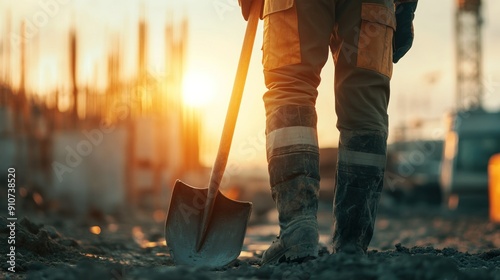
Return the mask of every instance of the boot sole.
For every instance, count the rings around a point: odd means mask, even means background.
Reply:
[[[317,246],[312,245],[308,244],[300,244],[298,245],[292,246],[282,251],[274,257],[261,264],[263,265],[283,262],[302,262],[314,259],[318,257],[318,253]]]
[[[285,244],[282,238],[279,240],[280,244],[276,246],[281,247],[279,251],[275,249],[272,253],[272,258],[265,258],[267,259],[261,263],[266,264],[285,262],[299,262],[303,259],[310,258],[316,258],[318,255],[318,243],[319,237],[316,223],[307,224],[309,223],[303,221],[300,223],[295,223],[288,228],[289,232],[284,234],[289,237],[281,236],[287,239]],[[290,244],[292,246],[286,246],[286,244]],[[273,244],[270,248],[274,245],[274,241]]]
[[[308,244],[301,244],[290,247],[284,254],[286,261],[300,261],[301,259],[312,258],[316,258],[318,257],[318,253],[317,246],[312,245]]]

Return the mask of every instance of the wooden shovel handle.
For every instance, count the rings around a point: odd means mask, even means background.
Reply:
[[[263,0],[254,0],[252,4],[241,52],[238,66],[233,86],[232,93],[219,146],[217,156],[212,171],[208,189],[208,198],[215,198],[221,182],[226,166],[238,115],[247,75],[258,24],[261,9]]]
[[[208,187],[208,193],[204,211],[200,234],[198,241],[198,250],[201,248],[211,215],[216,196],[226,167],[231,146],[233,136],[240,106],[247,75],[258,24],[259,19],[263,3],[263,0],[253,0],[244,39],[234,83],[222,134],[217,155],[211,174]]]

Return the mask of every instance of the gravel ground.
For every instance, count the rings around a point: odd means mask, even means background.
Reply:
[[[117,216],[95,216],[81,220],[53,215],[31,214],[18,221],[16,228],[16,273],[7,272],[9,264],[3,260],[0,278],[11,279],[289,279],[391,279],[500,279],[500,225],[491,223],[483,213],[451,213],[432,206],[400,206],[380,209],[376,226],[376,231],[368,255],[364,257],[331,254],[329,243],[331,217],[329,205],[322,205],[319,214],[322,248],[318,259],[299,264],[282,264],[275,266],[259,266],[261,253],[269,244],[278,230],[274,211],[268,214],[263,222],[249,224],[242,253],[235,262],[221,269],[176,266],[168,253],[163,237],[163,220],[165,213],[160,211],[122,214]],[[0,222],[0,234],[2,243],[6,243],[9,232],[6,217],[1,217]],[[7,245],[1,245],[0,254],[4,256],[9,253]]]

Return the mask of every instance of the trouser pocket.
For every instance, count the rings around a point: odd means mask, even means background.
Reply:
[[[358,45],[357,67],[372,70],[382,74],[390,78],[392,75],[392,44],[394,31],[396,27],[394,8],[380,4],[370,3],[363,3],[361,11],[361,24]]]
[[[271,70],[283,66],[300,63],[301,61],[300,45],[298,25],[297,12],[294,0],[266,0],[263,8],[264,28],[263,53],[262,63],[265,70]]]

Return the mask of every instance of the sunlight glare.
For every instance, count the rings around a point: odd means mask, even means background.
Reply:
[[[183,80],[183,100],[186,105],[194,107],[200,107],[205,106],[209,103],[212,98],[214,94],[214,82],[208,75],[200,73],[194,72],[190,72],[192,73],[187,73]]]

